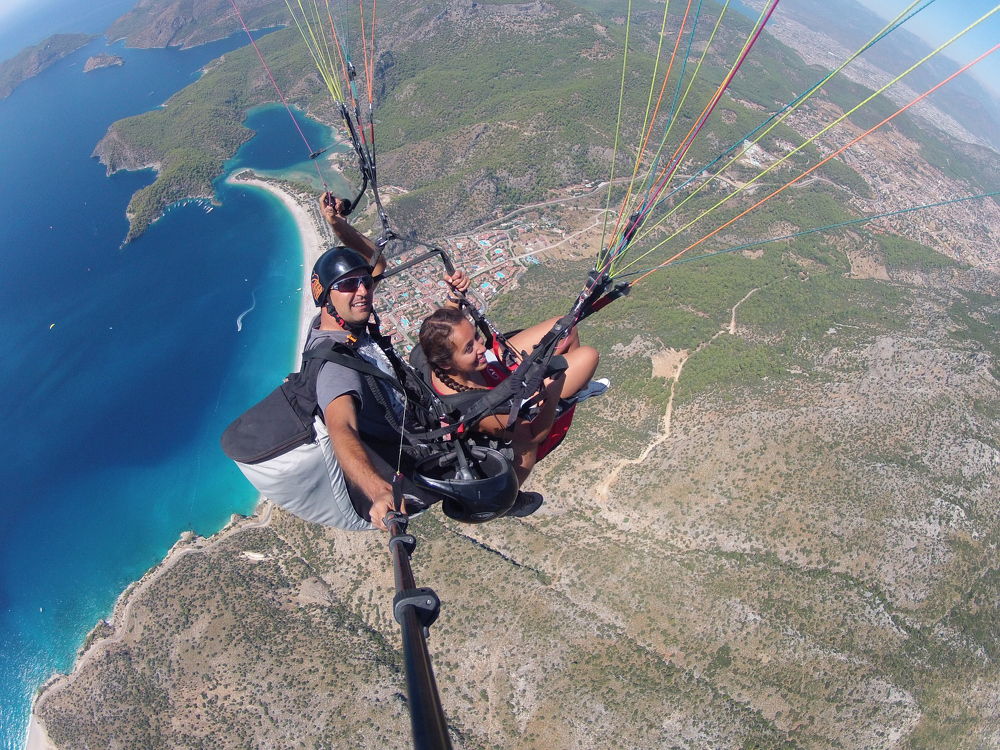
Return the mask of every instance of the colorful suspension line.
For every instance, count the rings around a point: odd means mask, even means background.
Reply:
[[[750,52],[763,32],[764,28],[778,5],[778,0],[772,0],[771,5],[766,8],[758,22],[750,38],[744,45],[736,62],[733,66],[680,145],[675,151],[667,167],[663,172],[652,195],[652,200],[654,204],[659,194],[671,179],[696,138],[705,125],[724,94],[747,58]]]
[[[654,271],[669,264],[690,250],[706,241],[744,216],[811,173],[899,115],[918,103],[937,90],[1000,48],[1000,42],[975,59],[966,64],[937,84],[915,98],[875,125],[854,138],[788,182],[776,189],[754,204],[662,263],[636,280],[633,284],[644,278]]]
[[[362,184],[347,213],[353,211],[366,193],[370,194],[381,226],[381,232],[376,242],[376,262],[387,244],[398,237],[391,227],[379,194],[378,185],[373,112],[375,61],[376,4],[373,0],[370,15],[366,11],[363,0],[359,0],[360,44],[367,102],[366,117],[362,117],[362,102],[357,89],[357,72],[347,49],[349,38],[344,32],[338,33],[329,0],[325,0],[325,14],[320,11],[319,0],[285,0],[290,14],[340,114],[357,157]],[[337,73],[338,62],[343,79],[342,86]],[[323,27],[329,25],[329,40]]]
[[[305,145],[310,159],[313,163],[320,181],[326,191],[330,191],[316,159],[325,149],[317,151],[313,148],[298,122],[284,94],[278,85],[274,76],[236,4],[234,0],[229,1],[241,25],[248,37],[273,87],[285,108],[295,128]]]
[[[605,202],[604,219],[602,226],[602,234],[599,248],[604,248],[607,234],[607,218],[610,213],[611,198],[615,179],[615,170],[620,142],[622,115],[624,104],[624,97],[631,27],[631,18],[632,0],[628,0],[626,12],[626,19],[625,38],[623,52],[623,61],[620,85],[618,106],[610,174],[608,182],[608,190]],[[602,264],[602,250],[598,256],[598,265]]]
[[[682,257],[670,264],[670,266],[709,259],[721,255],[744,251],[772,243],[787,240],[818,233],[831,231],[847,227],[860,225],[880,219],[892,217],[923,210],[976,200],[1000,196],[1000,190],[969,196],[965,196],[881,213],[795,232],[780,236],[745,243],[720,250],[694,256]],[[615,278],[623,278],[629,276],[648,275],[646,271],[657,270],[666,267],[661,265],[653,268],[621,275]],[[638,284],[638,279],[630,284]]]
[[[651,207],[674,174],[696,138],[710,117],[724,93],[747,58],[750,52],[763,32],[765,26],[778,5],[779,0],[771,0],[770,4],[764,8],[735,62],[671,157],[667,166],[656,180],[650,201],[641,210],[631,217],[622,234],[631,237],[648,214]],[[624,242],[616,251],[607,253],[604,257],[605,262],[601,272],[608,272],[628,242]]]
[[[692,0],[688,0],[663,79],[655,107],[652,107],[652,102],[665,32],[670,2],[665,2],[653,74],[650,81],[650,87],[643,124],[640,130],[642,134],[641,142],[636,156],[632,174],[623,204],[629,204],[631,195],[646,148],[654,128],[667,84],[670,77],[691,8]],[[613,236],[618,233],[623,213],[619,213]]]
[[[620,234],[623,217],[631,213],[630,198],[635,182],[641,160],[641,151],[636,157],[632,176],[622,206],[617,215],[611,243],[605,245],[608,222],[607,218],[610,214],[610,199],[614,182],[615,161],[617,156],[624,93],[625,75],[628,59],[628,33],[631,11],[631,2],[628,9],[625,45],[623,59],[622,78],[616,127],[615,146],[610,177],[608,183],[608,199],[606,203],[600,248],[607,248],[599,253],[597,268],[610,268],[616,255],[622,248],[616,246],[614,239],[624,234],[631,238],[630,229],[634,230],[638,216],[633,214],[624,231]],[[676,113],[684,103],[719,28],[730,2],[725,0],[714,27],[680,104],[672,108],[665,131],[653,160],[653,165],[647,174],[647,181],[652,177],[658,165]],[[655,115],[651,122],[648,115],[661,54],[669,5],[669,0],[665,6],[653,74],[651,80],[646,114],[641,132],[646,133],[651,132],[655,122]],[[696,28],[692,28],[687,52],[679,79],[678,87],[682,81]],[[664,88],[670,73],[669,68],[663,83]],[[678,44],[681,37],[681,30],[676,38]],[[643,191],[648,195],[648,184]],[[678,47],[675,42],[674,56]],[[672,54],[670,64],[674,64]],[[699,1],[699,14],[702,5]]]
[[[664,132],[650,168],[647,172],[643,186],[639,192],[643,197],[638,208],[645,209],[653,181],[653,176],[658,172],[663,152],[676,122],[676,115],[684,106],[705,60],[728,8],[730,0],[726,0],[720,12],[686,88],[678,102],[678,95],[682,86],[693,44],[695,32],[701,11],[701,0],[699,0],[698,12],[688,40],[688,45],[676,86],[673,99]],[[623,206],[622,215],[635,215],[633,208]],[[634,229],[630,236],[634,236]]]
[[[877,34],[843,62],[780,110],[774,113],[754,129],[735,141],[732,145],[706,165],[694,170],[689,178],[669,192],[659,203],[671,197],[695,180],[699,174],[705,173],[743,144],[743,149],[718,170],[717,174],[723,172],[745,155],[748,151],[810,98],[829,81],[858,57],[883,38],[937,0],[925,0],[919,9],[911,10],[920,0],[914,0]],[[659,224],[671,216],[713,182],[714,176],[704,182],[677,204],[672,207],[658,222],[631,239],[641,241]]]
[[[897,76],[868,97],[771,165],[755,177],[723,198],[622,268],[615,270],[619,273],[626,270],[668,242],[712,212],[733,197],[741,193],[754,183],[852,114],[927,60],[939,53],[949,45],[984,21],[1000,9],[1000,4]],[[881,122],[822,160],[771,195],[775,195],[786,187],[810,173],[844,151],[863,137],[920,101],[938,88],[994,51],[995,47],[990,50],[909,103]],[[705,237],[700,242],[732,223],[733,219]],[[740,214],[738,218],[770,197],[769,196]],[[691,248],[689,246],[673,257],[678,257]]]

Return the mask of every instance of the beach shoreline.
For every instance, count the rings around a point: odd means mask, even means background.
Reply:
[[[259,503],[252,516],[234,514],[223,528],[209,537],[200,537],[190,531],[183,532],[161,561],[144,573],[142,577],[128,586],[118,597],[109,618],[98,623],[87,637],[78,651],[72,668],[68,674],[55,673],[40,687],[33,700],[24,746],[26,750],[59,750],[48,735],[44,722],[35,714],[38,703],[48,694],[69,684],[75,674],[82,669],[108,645],[117,642],[127,630],[131,615],[132,603],[151,585],[174,566],[185,555],[201,552],[215,546],[230,536],[254,528],[264,528],[270,525],[272,511],[274,506],[268,503]],[[110,630],[109,634],[91,639],[92,631],[103,626]]]
[[[48,735],[44,722],[35,714],[38,703],[48,692],[66,684],[87,661],[100,644],[113,640],[116,632],[120,632],[128,616],[130,602],[164,571],[186,554],[199,551],[207,545],[216,543],[231,533],[238,533],[249,526],[266,525],[270,522],[270,505],[264,504],[261,496],[254,515],[243,519],[235,515],[227,525],[208,538],[195,537],[191,532],[185,532],[160,562],[145,573],[143,577],[129,585],[117,598],[108,621],[112,630],[112,635],[96,639],[81,648],[69,673],[52,675],[39,689],[33,698],[24,744],[25,750],[59,750]],[[302,292],[294,357],[296,362],[306,340],[308,326],[315,315],[315,307],[309,290],[312,267],[325,248],[331,243],[331,230],[324,231],[325,223],[319,211],[318,197],[292,191],[269,180],[256,176],[246,177],[248,169],[226,178],[228,185],[247,185],[265,191],[280,200],[295,221],[301,244]],[[257,515],[263,506],[263,514],[258,520]]]
[[[296,361],[305,344],[308,325],[316,314],[316,309],[310,293],[311,270],[316,261],[322,253],[332,242],[332,230],[327,229],[319,210],[318,200],[320,196],[307,196],[303,193],[295,192],[278,185],[276,181],[255,176],[245,177],[249,169],[226,178],[226,183],[233,186],[248,185],[264,191],[278,199],[294,219],[300,237],[302,265],[302,280],[298,334],[295,351]]]

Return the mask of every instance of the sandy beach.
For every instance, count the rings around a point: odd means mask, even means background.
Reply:
[[[319,211],[318,196],[306,196],[291,192],[269,181],[256,178],[236,180],[231,176],[226,179],[231,184],[250,185],[269,192],[281,201],[294,218],[302,246],[302,294],[301,298],[296,352],[301,351],[305,343],[307,325],[317,312],[309,291],[311,270],[317,258],[332,241],[332,231],[326,227]],[[128,612],[128,602],[141,586],[146,585],[183,555],[198,550],[200,546],[175,545],[160,564],[145,575],[142,580],[128,587],[116,602],[111,620],[117,631]],[[34,713],[34,703],[24,744],[25,750],[59,750],[49,737],[44,725]],[[34,701],[47,690],[65,682],[70,677],[63,675],[54,675],[40,690]],[[89,651],[78,657],[73,667],[74,672],[86,658]],[[216,541],[223,532],[234,529],[232,524],[211,538]],[[265,525],[269,520],[269,512],[258,523]]]
[[[57,750],[56,746],[50,740],[43,725],[32,711],[25,743],[25,750]]]
[[[300,306],[298,337],[295,351],[300,352],[305,344],[307,326],[316,313],[316,309],[310,294],[310,279],[312,267],[325,248],[333,242],[332,231],[325,224],[319,211],[318,196],[312,196],[307,200],[305,196],[286,190],[272,182],[257,178],[244,178],[236,179],[232,175],[225,180],[232,185],[250,185],[266,191],[278,198],[294,218],[299,233],[302,246],[302,295]]]

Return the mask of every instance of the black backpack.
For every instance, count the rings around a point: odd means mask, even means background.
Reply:
[[[329,342],[304,352],[301,370],[289,374],[282,383],[263,399],[238,417],[226,428],[221,438],[222,449],[231,460],[246,464],[261,463],[316,440],[314,421],[320,411],[316,399],[316,383],[320,369],[325,362],[334,362],[388,383],[395,388],[399,387],[395,380],[359,357],[349,346],[341,342]]]

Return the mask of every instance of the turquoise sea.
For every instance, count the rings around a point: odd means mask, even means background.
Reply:
[[[6,345],[0,392],[0,432],[5,446],[0,475],[0,749],[21,748],[33,693],[55,671],[68,671],[84,635],[110,611],[120,591],[158,562],[185,529],[208,536],[224,525],[232,513],[250,513],[257,496],[217,447],[220,432],[234,416],[273,387],[294,365],[301,278],[301,246],[294,222],[276,199],[256,189],[217,184],[218,208],[199,201],[173,207],[138,240],[119,250],[127,228],[124,211],[132,192],[153,180],[151,171],[110,176],[90,153],[113,120],[152,109],[195,78],[201,65],[246,41],[238,36],[188,51],[113,49],[127,64],[83,75],[82,62],[107,46],[98,40],[23,85],[0,104],[0,254],[0,338]],[[302,174],[305,149],[282,107],[257,110],[247,121],[258,134],[226,165]],[[315,148],[331,144],[331,131],[316,123],[302,121]]]

